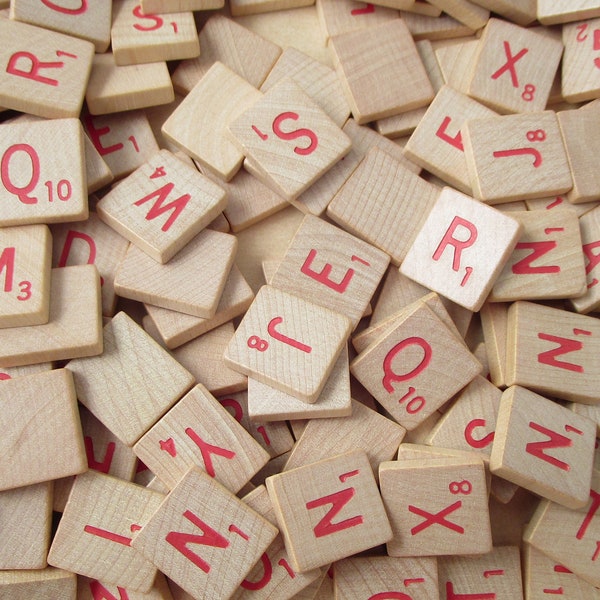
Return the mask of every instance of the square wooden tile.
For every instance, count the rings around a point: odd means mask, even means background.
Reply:
[[[591,478],[596,430],[594,422],[520,386],[511,386],[502,395],[490,461],[490,469],[493,473],[548,499],[570,508],[580,508],[587,502]]]
[[[391,538],[391,530],[368,459],[364,451],[356,450],[270,477],[265,481],[293,568],[301,572],[315,568],[386,542]]]
[[[545,25],[551,25],[596,17],[600,16],[600,7],[595,0],[576,0],[573,2],[567,2],[564,0],[558,0],[556,3],[549,0],[538,0],[537,14],[539,22]]]
[[[205,229],[196,236],[166,264],[160,264],[134,245],[131,245],[117,272],[114,282],[116,292],[119,296],[186,313],[197,317],[210,318],[214,315],[234,259],[237,247],[237,239],[231,235]]]
[[[88,208],[85,172],[83,134],[78,119],[57,119],[0,125],[1,138],[0,147],[2,175],[0,179],[0,197],[5,207],[0,218],[0,226],[85,220],[88,215]],[[57,154],[52,140],[61,139],[61,152]]]
[[[102,198],[96,207],[100,218],[158,262],[165,264],[222,211],[227,202],[225,190],[200,173],[192,166],[186,164],[167,150],[161,150]]]
[[[522,112],[537,112],[545,109],[553,81],[560,62],[563,47],[561,41],[494,17],[487,23],[480,41],[480,48],[475,64],[473,76],[468,91],[469,95],[503,114]]]
[[[269,455],[235,419],[202,385],[198,384],[189,392],[141,438],[134,447],[135,453],[170,489],[174,488],[191,466],[196,465],[234,493],[238,492],[269,459]]]
[[[200,52],[200,45],[192,12],[172,13],[165,15],[144,13],[136,0],[121,0],[114,3],[111,33],[112,51],[117,65],[124,65],[186,59],[198,56]]]
[[[77,591],[77,579],[74,573],[51,567],[39,570],[18,570],[0,571],[0,593],[8,598],[33,598],[41,600],[49,600],[59,597],[68,600],[75,600]]]
[[[409,250],[400,269],[401,273],[472,311],[479,310],[518,240],[521,229],[519,222],[500,212],[450,188],[444,188]],[[463,253],[468,253],[468,260]],[[471,264],[465,265],[467,259]]]
[[[132,546],[155,563],[162,572],[193,596],[214,599],[229,597],[241,583],[246,575],[277,536],[276,528],[208,475],[197,468],[191,468],[165,500],[156,513],[137,535]]]
[[[540,112],[472,120],[467,122],[462,131],[467,166],[475,197],[489,204],[494,204],[530,198],[557,195],[570,190],[573,184],[566,153],[556,115],[553,111]],[[511,177],[506,177],[507,169],[512,173]]]
[[[78,398],[99,420],[123,442],[131,447],[194,383],[193,376],[152,339],[125,312],[119,312],[103,329],[104,351],[100,356],[71,360],[66,367],[73,374]]]
[[[312,99],[293,80],[284,79],[269,89],[266,94],[249,107],[229,124],[229,131],[235,144],[261,173],[263,182],[286,199],[296,198],[349,151],[351,146],[351,140]]]
[[[167,139],[221,178],[228,182],[240,168],[244,157],[242,153],[226,135],[227,126],[262,96],[259,91],[222,63],[217,61],[207,72],[166,121],[162,127],[163,134]]]
[[[141,3],[143,14],[151,13],[193,11],[215,10],[224,7],[224,0],[144,0]]]
[[[446,457],[414,460],[402,460],[385,462],[380,465],[379,472],[382,497],[391,522],[394,538],[386,544],[389,556],[419,556],[456,554],[486,554],[492,549],[492,545],[484,467],[483,462],[472,459]]]
[[[402,19],[393,19],[389,22],[367,29],[338,34],[330,39],[329,46],[333,53],[337,71],[344,86],[347,100],[350,105],[354,119],[361,124],[424,106],[434,98],[433,88],[416,48],[408,28]]]
[[[3,41],[0,60],[6,67],[0,75],[0,106],[51,119],[73,117],[79,117],[94,55],[94,45],[89,42],[10,19],[0,19],[0,37]]]
[[[495,113],[480,103],[448,86],[444,86],[437,94],[410,138],[404,150],[405,156],[461,191],[470,194],[472,189],[468,174],[461,129],[467,120],[494,116]]]
[[[490,16],[490,12],[476,3],[465,0],[430,0],[430,3],[442,10],[447,14],[474,30],[477,30],[485,26]]]
[[[521,235],[513,253],[498,277],[488,298],[491,301],[508,301],[524,299],[547,299],[577,297],[582,295],[586,289],[586,279],[583,253],[581,251],[581,236],[579,222],[575,214],[568,210],[512,212],[511,216],[519,221],[523,227]]]
[[[440,45],[434,52],[444,79],[445,83],[460,93],[467,94],[470,81],[472,77],[474,64],[479,47],[479,39],[471,36],[464,38],[464,42],[450,43],[447,45]]]
[[[171,600],[175,597],[171,593],[169,585],[163,574],[159,572],[155,579],[154,585],[149,592],[142,593],[104,582],[82,576],[77,576],[77,600],[117,600],[122,597],[131,600]]]
[[[231,12],[234,17],[257,14],[267,13],[273,11],[291,9],[313,5],[312,0],[230,0]]]
[[[156,567],[142,555],[131,547],[134,534],[145,524],[161,505],[164,495],[114,477],[91,471],[76,478],[71,494],[53,541],[48,558],[48,564],[93,578],[137,591],[150,591],[156,573]]]
[[[481,365],[458,338],[444,324],[427,305],[421,303],[408,311],[404,318],[357,356],[351,363],[351,372],[387,411],[404,427],[409,430],[414,429],[475,377],[481,370]]]
[[[568,400],[582,402],[588,404],[597,404],[599,397],[600,366],[597,359],[600,330],[597,319],[529,302],[520,301],[511,305],[508,312],[507,371],[507,385],[522,385],[540,393]]]
[[[100,281],[96,267],[92,265],[83,265],[51,270],[50,299],[50,313],[48,323],[41,325],[16,327],[0,329],[0,367],[12,367],[58,360],[64,360],[81,356],[95,356],[102,352]]]
[[[253,303],[245,315],[225,353],[225,362],[231,367],[298,398],[311,403],[316,401],[350,332],[351,324],[347,317],[270,286],[262,286]],[[322,331],[327,331],[328,335],[324,337]]]
[[[2,429],[5,433],[1,439],[2,453],[2,466],[0,478],[0,491],[16,488],[80,473],[88,469],[77,408],[74,384],[70,373],[63,369],[59,369],[2,382],[0,390]],[[41,435],[39,431],[54,432],[54,435]]]
[[[569,210],[580,217],[600,205],[600,202],[595,201],[573,204],[567,201],[565,194],[557,196],[552,196],[548,198],[543,198],[529,199],[525,201],[528,210],[532,211],[537,210],[552,210],[554,209]]]
[[[48,227],[44,225],[25,225],[20,227],[0,228],[0,274],[4,273],[2,292],[0,299],[0,328],[45,324],[49,320],[51,256],[52,239]]]
[[[507,19],[522,26],[526,26],[536,20],[537,14],[537,0],[477,0],[477,4],[503,16]]]
[[[562,31],[562,39],[564,47],[561,76],[561,91],[563,99],[569,102],[578,102],[596,99],[600,94],[600,71],[595,63],[599,55],[595,46],[596,33],[600,28],[600,19],[594,19],[589,21],[570,23],[563,26]]]
[[[582,216],[579,221],[581,235],[582,239],[585,264],[586,282],[586,291],[584,295],[580,297],[572,299],[571,302],[577,312],[584,313],[590,312],[596,309],[600,306],[600,271],[597,266],[600,265],[600,253],[598,249],[600,246],[600,210],[597,208]]]
[[[398,11],[379,4],[365,3],[358,3],[352,0],[316,0],[316,6],[320,24],[327,38],[341,34],[377,26],[399,18]],[[413,4],[413,0],[399,0],[407,5]]]
[[[14,367],[0,368],[0,381],[4,381],[28,375],[51,370],[54,365],[50,362],[45,363],[39,363]]]
[[[452,39],[471,36],[475,33],[472,29],[447,14],[441,14],[435,17],[425,14],[420,14],[407,11],[400,11],[400,17],[404,20],[408,27],[415,42],[421,41],[426,39],[433,41]]]
[[[311,298],[311,301],[345,315],[352,321],[353,325],[357,325],[387,268],[389,261],[388,255],[340,229],[312,215],[307,215],[297,231],[271,282],[273,286],[302,297]]]

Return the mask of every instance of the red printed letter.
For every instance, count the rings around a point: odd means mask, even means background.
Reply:
[[[430,363],[432,356],[432,350],[427,341],[420,337],[410,337],[396,344],[387,354],[383,363],[384,377],[381,383],[390,394],[394,391],[393,383],[409,380],[420,374]],[[392,362],[401,351],[410,346],[418,346],[422,348],[423,352],[423,357],[417,366],[407,373],[400,375],[394,372],[392,368]]]
[[[582,366],[564,361],[557,360],[556,356],[571,352],[582,350],[583,345],[580,341],[542,333],[538,333],[538,338],[547,341],[553,342],[559,344],[559,347],[543,352],[538,355],[538,362],[543,364],[583,374],[584,370]]]
[[[92,237],[82,232],[72,230],[68,230],[67,234],[60,258],[59,257],[58,267],[62,267],[66,266],[72,244],[75,239],[80,239],[87,243],[89,250],[87,264],[94,264],[96,255],[96,246]]]
[[[171,226],[179,216],[186,206],[191,197],[190,194],[186,194],[163,206],[163,203],[167,198],[175,186],[172,182],[166,185],[142,198],[134,203],[135,206],[139,206],[152,199],[157,198],[157,199],[149,211],[146,216],[146,220],[153,220],[162,214],[171,210],[173,211],[161,228],[162,231],[168,231]]]
[[[84,441],[89,468],[90,468],[103,473],[108,474],[112,461],[116,445],[114,442],[110,442],[107,446],[105,456],[102,462],[96,461],[94,454],[93,441],[90,436],[85,436]]]
[[[494,432],[489,433],[479,440],[473,437],[473,430],[478,427],[486,427],[486,419],[473,419],[466,425],[464,432],[464,436],[467,443],[474,448],[481,449],[490,445],[494,439]]]
[[[112,153],[121,149],[125,146],[120,142],[111,146],[104,147],[102,144],[101,138],[110,132],[110,127],[108,126],[96,128],[91,115],[86,114],[84,118],[84,123],[87,131],[96,149],[100,154],[102,156]]]
[[[534,422],[529,422],[529,427],[534,430],[546,435],[549,439],[545,441],[531,442],[526,445],[526,452],[555,466],[565,471],[570,471],[570,466],[566,463],[545,453],[545,449],[552,448],[572,447],[572,441],[571,439]]]
[[[231,459],[236,456],[235,452],[207,443],[191,428],[186,428],[185,432],[198,446],[200,450],[206,471],[211,477],[215,477],[215,471],[212,462],[211,454],[215,454],[226,458]]]
[[[486,593],[460,594],[454,592],[453,586],[452,582],[446,582],[446,600],[496,600],[496,592]]]
[[[453,220],[433,255],[432,258],[437,261],[442,257],[446,247],[450,245],[454,247],[452,267],[454,271],[460,271],[461,255],[462,251],[474,244],[478,235],[477,227],[471,222],[456,215]],[[453,236],[459,227],[466,229],[469,234],[468,238],[464,240],[459,239]]]
[[[119,594],[119,599],[118,599],[97,580],[92,580],[94,581],[90,581],[90,591],[94,600],[130,600],[125,588],[117,587]]]
[[[133,15],[141,19],[153,20],[155,24],[145,27],[137,23],[132,26],[139,31],[152,31],[160,28],[164,24],[163,20],[160,16],[156,15],[146,15],[141,12],[141,6],[137,5],[133,11]]]
[[[58,80],[43,76],[38,73],[42,69],[55,69],[64,67],[64,62],[60,61],[54,62],[45,62],[41,61],[32,53],[24,51],[13,53],[9,59],[6,69],[7,73],[28,79],[34,80],[47,85],[58,86],[59,84]],[[20,68],[16,65],[19,59],[23,59],[29,68]]]
[[[50,0],[41,0],[43,4],[44,4],[51,9],[64,14],[73,15],[77,15],[85,13],[87,10],[87,0],[81,0],[80,7],[71,9],[60,6]]]
[[[259,590],[264,588],[270,582],[272,575],[272,565],[270,560],[267,554],[263,553],[261,557],[261,562],[263,566],[264,573],[262,578],[256,582],[252,582],[245,578],[240,585],[242,588],[253,591]]]
[[[278,115],[274,120],[272,126],[273,131],[281,140],[293,140],[305,136],[309,138],[310,144],[304,148],[297,146],[294,148],[294,152],[300,155],[305,156],[310,154],[316,150],[318,145],[318,137],[314,132],[306,128],[302,128],[288,132],[282,131],[280,126],[282,122],[288,119],[297,120],[299,119],[299,114],[292,112],[285,112]]]
[[[513,274],[541,274],[556,273],[561,271],[560,266],[556,265],[538,266],[532,266],[531,263],[552,250],[557,246],[557,241],[541,241],[537,242],[520,242],[515,246],[515,250],[530,249],[533,251],[524,258],[517,262],[512,267]]]
[[[451,137],[446,133],[448,125],[451,123],[451,118],[447,115],[440,126],[436,132],[436,136],[449,144],[453,146],[462,152],[464,152],[464,147],[462,143],[462,138],[460,130],[455,137]]]
[[[12,292],[14,274],[15,252],[15,247],[6,247],[0,256],[0,275],[6,269],[4,284],[4,292]]]
[[[310,510],[325,505],[332,504],[331,508],[313,529],[314,533],[317,538],[329,535],[363,523],[363,518],[361,515],[346,519],[337,523],[331,523],[332,519],[350,502],[355,493],[355,488],[348,488],[306,503],[306,508]]]
[[[313,261],[317,254],[317,250],[311,249],[301,268],[301,272],[319,282],[339,293],[344,293],[346,290],[355,272],[353,269],[348,269],[343,278],[340,282],[336,282],[329,278],[329,276],[332,270],[332,265],[326,262],[323,268],[320,272],[312,270],[311,267]]]

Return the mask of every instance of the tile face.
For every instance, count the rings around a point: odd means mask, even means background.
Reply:
[[[262,286],[237,330],[225,353],[226,364],[239,371],[308,402],[315,402],[333,368],[335,361],[339,355],[350,331],[350,321],[344,316],[291,295],[270,286]],[[323,331],[329,332],[326,337],[321,336]]]
[[[597,208],[582,216],[579,222],[583,245],[583,249],[585,261],[586,285],[586,293],[582,296],[571,300],[574,307],[577,312],[586,313],[595,310],[600,304],[600,270],[597,265],[600,265],[600,253],[598,249],[600,246],[600,210]]]
[[[165,12],[167,13],[172,12],[193,11],[212,10],[224,7],[224,0],[144,0],[141,4],[143,13],[148,14]]]
[[[9,19],[0,19],[0,37],[3,41],[0,57],[0,62],[7,67],[0,74],[0,106],[52,119],[79,116],[94,54],[94,45],[89,42]]]
[[[77,591],[77,576],[73,573],[51,567],[38,570],[24,570],[0,571],[0,594],[15,598],[20,597],[33,598],[41,600],[50,600],[58,597],[70,600],[75,600]]]
[[[379,4],[370,6],[356,3],[352,0],[317,0],[316,5],[320,23],[322,28],[329,37],[375,26],[380,25],[399,18],[398,12]],[[411,4],[413,0],[399,0],[406,5]]]
[[[506,215],[450,188],[444,188],[408,253],[401,267],[401,273],[470,310],[475,311],[480,309],[495,280],[509,257],[517,242],[521,227],[517,221]]]
[[[587,19],[600,16],[600,7],[595,0],[578,0],[572,1],[560,0],[556,1],[548,0],[538,0],[537,16],[540,23],[547,25]]]
[[[94,472],[88,472],[76,478],[71,494],[52,544],[48,559],[50,564],[85,576],[139,591],[148,591],[152,586],[156,571],[155,566],[131,547],[133,534],[142,527],[159,507],[165,495],[107,475]]]
[[[35,121],[0,125],[1,138],[0,145],[0,199],[5,207],[0,218],[0,226],[10,226],[22,224],[80,221],[86,219],[88,214],[87,191],[85,181],[85,173],[83,135],[77,119],[58,119],[45,121]],[[53,143],[54,139],[62,139],[61,152],[57,154]]]
[[[383,543],[391,538],[391,530],[367,456],[363,451],[356,450],[270,477],[265,481],[293,568],[301,572],[320,566]]]
[[[263,182],[286,199],[295,199],[349,151],[351,146],[351,140],[312,99],[292,80],[284,79],[277,84],[229,124],[229,131],[233,141],[261,174]]]
[[[598,55],[595,45],[596,32],[600,26],[600,18],[587,21],[565,24],[562,30],[562,40],[565,48],[562,61],[561,88],[563,99],[569,102],[577,102],[596,99],[600,93],[600,73],[596,62]]]
[[[266,520],[205,473],[196,468],[192,468],[169,495],[155,514],[136,536],[132,546],[153,562],[168,577],[193,596],[216,600],[232,594],[277,535],[277,529]]]
[[[11,489],[80,473],[88,469],[76,402],[75,390],[71,374],[63,368],[3,382],[0,388],[0,402],[4,408],[0,412],[4,434],[0,440],[1,448],[0,490]]]

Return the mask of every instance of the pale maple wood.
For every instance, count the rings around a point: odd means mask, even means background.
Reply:
[[[77,477],[48,555],[49,564],[96,579],[141,592],[150,591],[157,571],[155,566],[131,547],[131,540],[138,528],[144,525],[159,507],[164,497],[162,494],[108,475],[91,471]],[[103,560],[96,560],[99,554],[103,555]]]
[[[570,1],[560,0],[556,1],[546,0],[538,0],[537,5],[537,17],[540,23],[544,25],[552,25],[593,18],[600,16],[600,5],[597,0],[578,0]]]
[[[529,199],[525,201],[528,210],[555,210],[553,209],[570,210],[579,217],[580,217],[597,207],[600,203],[598,202],[588,202],[576,204],[573,204],[567,201],[565,195],[548,197],[544,198]]]
[[[138,592],[94,579],[91,579],[80,575],[77,579],[77,600],[97,600],[98,596],[103,599],[102,593],[110,600],[112,600],[111,595],[117,599],[121,596],[127,595],[128,600],[174,600],[170,590],[166,579],[162,573],[158,572],[151,590],[147,592]]]
[[[494,12],[519,25],[524,26],[528,25],[535,21],[537,16],[537,0],[473,0],[474,3]]]
[[[565,25],[562,29],[562,40],[565,48],[562,62],[561,79],[561,94],[565,101],[576,102],[591,100],[600,96],[600,83],[595,62],[597,55],[594,45],[595,32],[600,24],[600,19],[586,21]],[[600,16],[600,5],[598,5],[596,16]]]
[[[507,333],[508,303],[490,302],[486,302],[481,308],[480,313],[483,335],[486,347],[489,369],[490,379],[493,384],[499,388],[506,388]]]
[[[131,245],[117,272],[114,282],[115,290],[119,296],[208,319],[215,315],[219,300],[235,257],[237,242],[236,238],[231,235],[205,229],[196,236],[166,264],[159,264],[136,246]]]
[[[230,596],[276,537],[277,529],[211,477],[197,468],[192,467],[165,500],[156,513],[135,537],[133,547],[154,562],[163,573],[193,596],[215,599]],[[200,526],[204,532],[210,531],[222,543],[188,547],[191,536],[202,538]],[[182,533],[184,537],[172,544],[165,538]]]
[[[0,125],[1,138],[0,149],[2,156],[2,181],[0,185],[0,195],[4,208],[0,221],[0,226],[86,220],[88,211],[83,135],[79,122],[74,118],[49,120],[34,120]],[[53,141],[58,138],[62,139],[61,153],[56,153]]]
[[[429,3],[427,0],[415,0],[413,5],[402,10],[409,12],[413,12],[417,14],[421,14],[434,17],[439,17],[443,11]],[[397,0],[382,0],[385,2],[394,2]]]
[[[50,299],[50,311],[48,323],[41,325],[0,329],[0,367],[10,367],[68,359],[80,356],[92,356],[100,354],[102,349],[100,283],[97,269],[92,265],[83,265],[51,270]]]
[[[354,119],[361,124],[424,106],[434,97],[434,91],[428,76],[409,31],[402,19],[396,19],[388,23],[371,28],[337,35],[331,38],[329,44],[333,53],[337,71],[344,88]],[[401,85],[402,81],[410,81],[410,85]],[[367,72],[364,65],[368,65]]]
[[[51,370],[54,366],[50,361],[45,363],[41,363],[12,367],[0,367],[0,381],[8,380],[23,376]]]
[[[180,12],[191,11],[196,11],[215,10],[224,7],[224,0],[141,0],[142,11],[144,14]]]
[[[492,546],[484,466],[481,460],[462,457],[408,459],[381,463],[379,470],[381,492],[394,534],[393,539],[387,543],[387,551],[389,556],[427,556],[451,554],[455,555],[488,553]],[[445,521],[431,521],[432,516],[441,514]]]
[[[399,18],[398,11],[374,3],[373,10],[364,3],[358,3],[352,0],[316,0],[316,6],[320,25],[327,38],[380,25]],[[409,0],[408,5],[413,3]]]
[[[600,210],[596,208],[581,217],[579,221],[581,236],[583,245],[586,277],[586,291],[582,296],[570,300],[576,311],[584,314],[596,310],[600,304],[600,273],[597,247],[598,248],[600,240]]]
[[[216,61],[221,62],[253,86],[259,88],[271,70],[283,50],[277,45],[225,16],[217,14],[211,17],[200,31],[199,38],[201,53],[199,57],[182,61],[175,70],[172,77],[175,89],[180,93],[185,94],[189,93],[192,89]]]
[[[597,319],[529,302],[521,301],[512,304],[508,311],[507,367],[506,384],[524,386],[540,393],[568,400],[594,404],[598,402],[598,381],[600,377],[600,369],[597,358],[600,331]]]
[[[59,598],[66,600],[76,600],[77,588],[77,578],[75,574],[67,571],[50,567],[38,570],[14,570],[0,571],[0,594],[9,598],[28,598],[38,600],[52,600]]]
[[[440,16],[434,17],[424,14],[417,14],[410,12],[400,11],[400,15],[402,19],[406,24],[415,42],[421,41],[427,39],[432,41],[463,37],[474,34],[474,30],[448,15],[442,13]]]
[[[316,401],[328,378],[350,332],[351,324],[347,317],[270,286],[263,286],[245,315],[225,353],[225,361],[230,367],[309,403]],[[325,330],[328,336],[321,335]]]
[[[230,7],[232,16],[237,17],[246,15],[261,14],[267,12],[285,10],[314,5],[314,0],[230,0]]]
[[[391,538],[391,530],[367,455],[363,450],[354,450],[269,477],[266,484],[293,568],[301,572],[315,568],[385,542]],[[324,533],[319,530],[328,522],[325,512],[318,507],[330,504],[338,506],[343,502],[345,513],[355,518],[347,520],[347,526],[330,532],[325,525]],[[352,490],[352,496],[343,490]]]
[[[204,75],[164,124],[162,130],[165,137],[224,180],[229,181],[240,168],[243,160],[243,154],[226,136],[226,127],[262,96],[259,91],[218,60]]]
[[[490,11],[483,8],[475,3],[468,0],[427,0],[432,4],[471,29],[474,30],[480,29],[486,25],[490,16]]]
[[[131,446],[194,384],[194,377],[164,350],[127,315],[120,311],[103,329],[104,352],[99,356],[72,360],[67,365],[68,370],[73,373],[78,399],[111,431],[124,443]]]

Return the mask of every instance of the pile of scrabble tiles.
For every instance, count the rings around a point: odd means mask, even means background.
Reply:
[[[578,0],[180,0],[0,0],[0,460],[0,600],[362,599],[367,600],[591,600],[600,598],[600,467],[596,436],[600,420],[600,244],[600,0]]]

